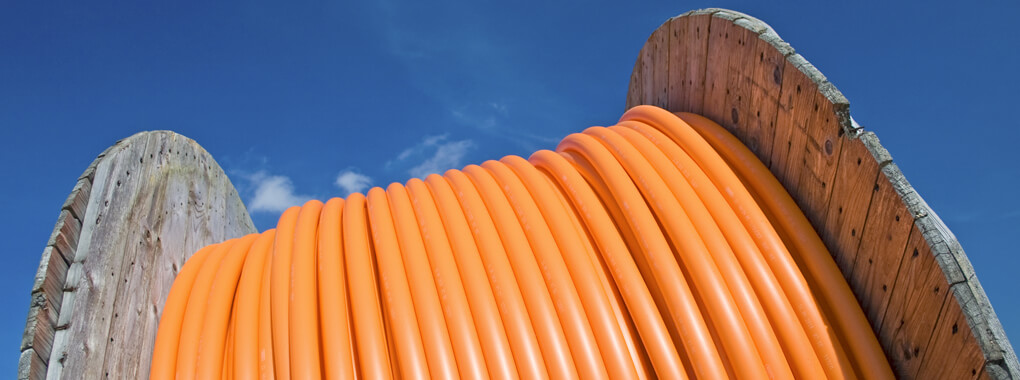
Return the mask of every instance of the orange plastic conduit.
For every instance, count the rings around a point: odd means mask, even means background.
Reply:
[[[746,146],[719,125],[699,115],[684,113],[678,115],[706,139],[712,146],[733,168],[755,198],[763,200],[762,207],[782,238],[792,247],[791,252],[802,268],[813,292],[821,299],[820,304],[827,317],[833,324],[840,341],[848,346],[847,351],[855,358],[851,361],[862,378],[878,378],[890,376],[888,363],[877,340],[870,334],[859,333],[871,327],[865,316],[861,311],[849,286],[843,279],[842,275],[819,236],[814,233],[810,223],[789,194],[771,173]]]
[[[723,128],[703,117],[640,105],[626,112],[617,126],[591,128],[563,139],[556,151],[538,151],[528,160],[514,156],[382,188],[287,209],[274,229],[202,248],[182,267],[164,306],[152,358],[151,379],[234,378],[292,379],[462,378],[483,379],[812,378],[892,378],[891,370],[861,310],[820,239],[784,189],[752,153]]]

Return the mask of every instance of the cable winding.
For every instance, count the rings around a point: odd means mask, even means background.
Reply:
[[[747,148],[717,124],[695,114],[673,114],[653,106],[638,106],[626,112],[615,127],[593,127],[565,138],[554,151],[538,151],[527,160],[513,156],[361,193],[287,209],[274,229],[202,248],[186,262],[170,290],[161,318],[152,359],[151,379],[229,378],[330,379],[377,378],[569,379],[804,378],[892,378],[891,371],[863,314],[823,244],[785,190]]]

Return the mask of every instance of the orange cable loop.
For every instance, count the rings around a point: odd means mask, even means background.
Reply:
[[[818,235],[785,190],[753,153],[718,124],[695,114],[675,114],[649,105],[628,109],[616,126],[591,128],[565,137],[555,151],[538,151],[528,159],[512,156],[382,187],[323,202],[315,200],[284,211],[275,229],[203,247],[182,266],[164,305],[152,357],[150,379],[312,379],[461,378],[484,379],[688,379],[892,378],[891,369],[859,305]]]

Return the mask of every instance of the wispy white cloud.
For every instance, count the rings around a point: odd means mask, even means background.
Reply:
[[[430,174],[443,172],[449,169],[459,168],[463,166],[462,161],[468,150],[475,144],[470,140],[463,140],[440,144],[433,155],[419,165],[412,168],[408,172],[412,177],[425,178]]]
[[[452,108],[450,114],[457,123],[473,128],[484,133],[510,141],[524,148],[531,150],[542,148],[548,148],[560,140],[530,132],[525,128],[515,127],[508,124],[510,113],[507,105],[496,102],[490,102],[486,104],[478,103],[468,103]]]
[[[440,143],[444,141],[448,138],[448,134],[437,135],[427,136],[420,142],[415,145],[405,149],[393,160],[387,162],[387,166],[391,166],[396,161],[403,161],[415,156],[419,156],[433,149]]]
[[[278,175],[271,175],[262,170],[254,174],[247,176],[254,190],[254,194],[249,203],[248,208],[250,212],[281,212],[292,206],[300,205],[313,198],[312,196],[295,194],[293,183],[289,177]]]
[[[365,175],[357,172],[351,169],[345,169],[339,173],[334,184],[344,192],[343,196],[345,197],[353,193],[363,192],[371,186],[372,179]]]
[[[470,139],[452,141],[448,141],[448,134],[427,136],[415,145],[404,150],[394,159],[387,162],[386,166],[391,167],[398,164],[404,164],[412,160],[419,163],[406,172],[413,177],[423,178],[430,174],[444,172],[445,170],[463,167],[463,160],[466,155],[476,144]]]

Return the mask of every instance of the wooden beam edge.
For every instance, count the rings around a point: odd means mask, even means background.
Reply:
[[[52,348],[41,353],[35,345],[34,334],[44,334],[48,336],[48,340],[52,342],[57,330],[57,318],[45,322],[39,321],[39,309],[43,307],[50,308],[52,314],[59,316],[62,300],[46,294],[41,284],[55,283],[62,292],[66,281],[66,270],[62,272],[64,276],[55,276],[50,270],[52,254],[62,255],[64,262],[69,267],[75,252],[57,252],[56,243],[61,232],[61,228],[67,221],[67,213],[80,225],[91,190],[91,184],[94,177],[95,169],[106,155],[119,144],[121,140],[106,149],[96,157],[78,178],[69,195],[61,207],[61,212],[45,247],[38,268],[31,294],[30,306],[22,341],[19,352],[21,356],[18,369],[18,379],[37,379],[46,377],[49,358]],[[36,331],[40,328],[46,328],[48,331]],[[43,322],[48,326],[39,326]],[[31,360],[28,356],[36,356]]]
[[[954,298],[963,311],[967,321],[985,357],[984,371],[991,379],[1013,379],[1020,378],[1020,365],[1013,347],[1010,343],[970,261],[959,242],[943,221],[910,184],[898,166],[894,162],[890,153],[881,144],[876,134],[860,128],[855,137],[860,139],[880,165],[881,171],[891,183],[904,204],[910,212],[918,229],[923,235],[953,292]]]

